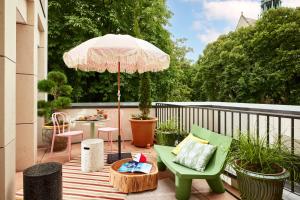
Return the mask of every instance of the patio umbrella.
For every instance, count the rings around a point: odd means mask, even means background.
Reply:
[[[118,150],[118,154],[108,154],[108,163],[118,160],[129,155],[121,154],[120,115],[120,99],[121,95],[120,88],[120,72],[131,73],[136,73],[134,72],[142,73],[150,71],[155,72],[163,70],[169,67],[170,61],[169,55],[150,43],[146,41],[127,35],[120,35],[108,34],[103,36],[94,38],[86,41],[63,54],[64,63],[70,68],[79,69],[85,71],[92,71],[103,72],[107,70],[112,73],[118,73]]]

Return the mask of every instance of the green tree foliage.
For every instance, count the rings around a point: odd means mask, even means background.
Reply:
[[[171,56],[172,63],[169,69],[158,73],[151,73],[151,91],[153,100],[158,101],[177,100],[190,98],[190,91],[187,85],[183,81],[183,72],[189,62],[184,58],[186,51],[179,51],[184,48],[179,46],[171,40],[171,34],[165,29],[172,14],[167,8],[165,0],[155,0],[151,1],[145,0],[120,0],[122,1],[110,0],[49,0],[49,57],[49,66],[50,70],[58,70],[62,71],[67,75],[69,82],[73,88],[72,99],[77,102],[94,102],[117,101],[117,75],[106,72],[102,73],[77,71],[67,68],[62,59],[63,53],[75,46],[91,38],[111,33],[118,34],[128,34],[145,40],[155,45]],[[121,81],[122,101],[138,101],[139,74],[124,74],[121,74]]]
[[[49,97],[49,101],[42,100],[38,101],[38,115],[40,116],[44,116],[45,118],[46,123],[48,123],[51,119],[51,115],[54,110],[64,108],[70,105],[71,101],[72,100],[68,97],[71,95],[72,91],[73,88],[69,85],[67,83],[67,78],[64,73],[56,71],[52,71],[47,74],[47,79],[38,81],[38,88],[39,92],[44,92],[48,93]]]
[[[199,100],[241,102],[264,103],[291,104],[300,104],[300,19],[300,9],[281,8],[279,9],[272,9],[265,13],[257,22],[255,26],[240,29],[237,31],[222,36],[216,41],[207,46],[202,57],[201,56],[195,65],[198,71],[193,81],[192,100]]]
[[[151,83],[149,71],[145,73],[141,74],[140,84],[139,93],[139,108],[141,111],[141,116],[139,116],[143,119],[148,119],[149,117],[150,110],[152,101],[151,100],[151,92],[150,87],[151,89],[150,83]]]

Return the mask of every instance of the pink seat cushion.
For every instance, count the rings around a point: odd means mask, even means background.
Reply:
[[[72,136],[79,135],[83,134],[83,131],[71,131],[62,133],[56,135],[56,137],[63,137]]]
[[[102,128],[98,128],[98,131],[105,132],[109,132],[116,131],[119,129],[117,128],[108,127],[104,127]]]

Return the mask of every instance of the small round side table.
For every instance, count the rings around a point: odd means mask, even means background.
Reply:
[[[104,144],[102,139],[87,139],[81,142],[81,170],[84,172],[93,172],[98,171],[102,169],[104,165]]]

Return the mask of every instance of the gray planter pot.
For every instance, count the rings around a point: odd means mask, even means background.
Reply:
[[[289,177],[289,173],[286,169],[282,168],[282,172],[275,174],[263,174],[250,171],[244,169],[240,167],[235,163],[234,167],[236,171],[241,197],[244,200],[282,200],[282,196],[284,184],[285,180]]]

